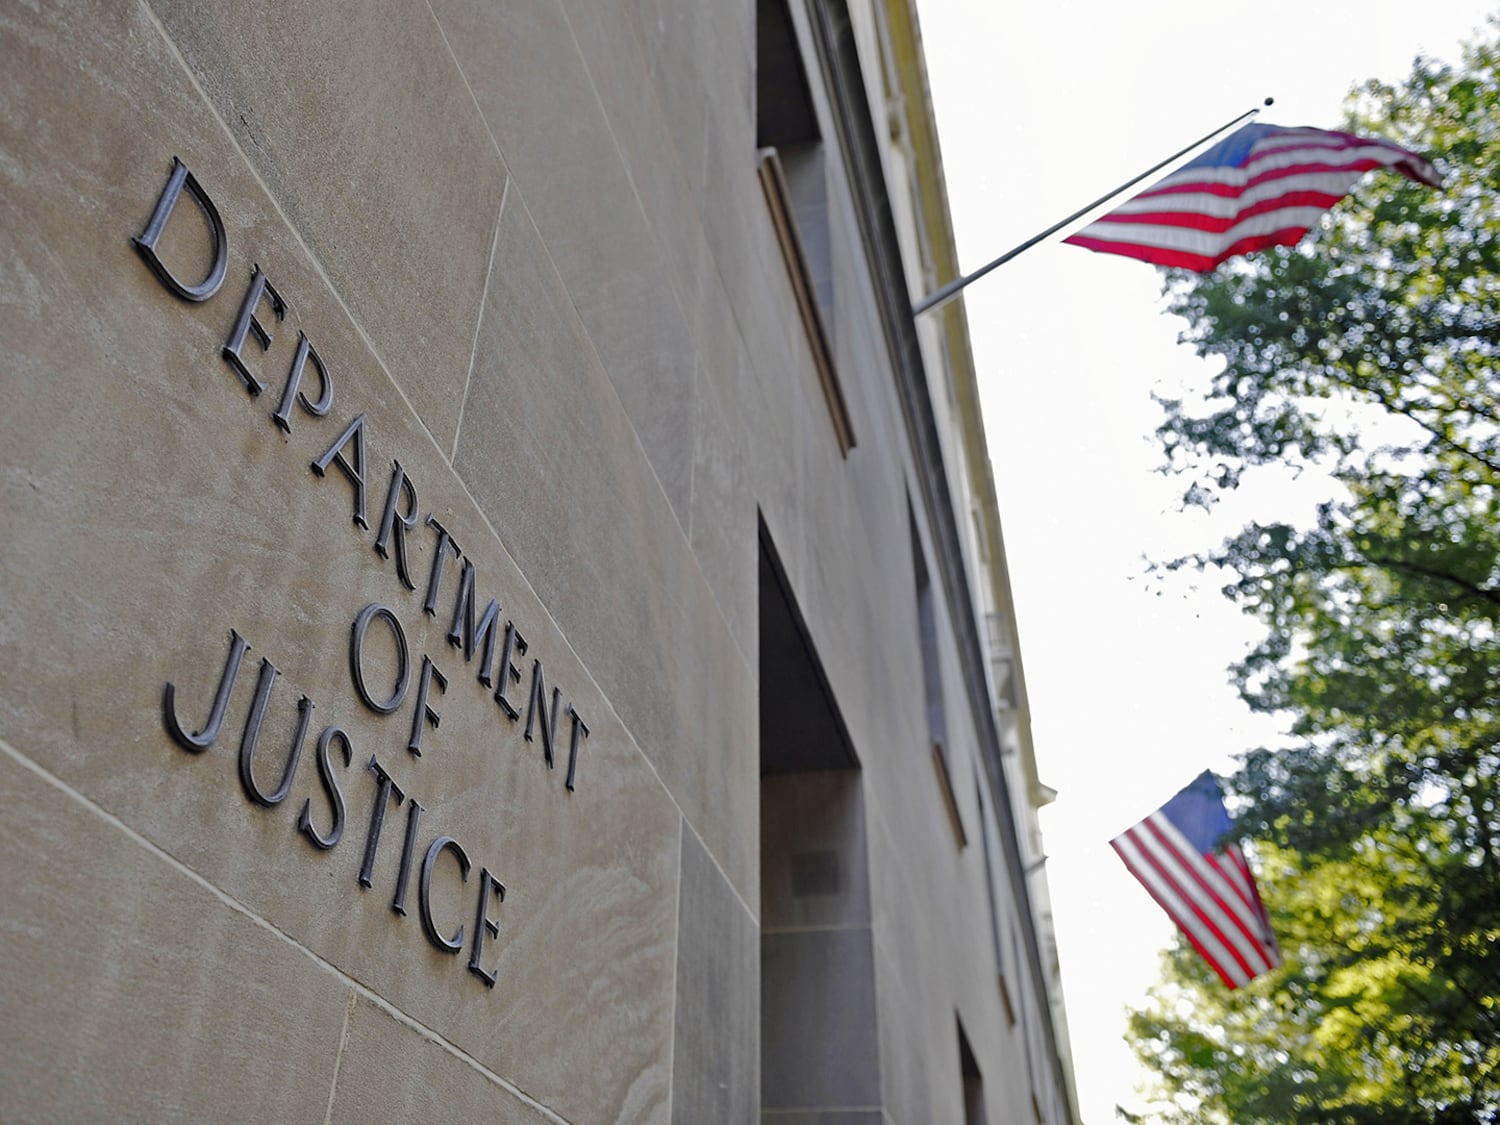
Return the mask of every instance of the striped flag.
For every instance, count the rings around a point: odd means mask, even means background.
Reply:
[[[1062,241],[1094,250],[1127,256],[1156,264],[1206,272],[1230,257],[1277,245],[1294,245],[1369,170],[1388,166],[1417,182],[1440,187],[1440,174],[1431,162],[1393,143],[1340,132],[1249,123],[1153,186]]]
[[[1220,788],[1212,773],[1206,771],[1154,813],[1110,842],[1123,861],[1231,990],[1281,964],[1281,956],[1253,876],[1237,843],[1226,839],[1233,825],[1224,807]]]

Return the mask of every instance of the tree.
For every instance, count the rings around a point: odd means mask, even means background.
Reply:
[[[1231,994],[1183,941],[1164,954],[1164,979],[1147,1007],[1131,1014],[1129,1036],[1141,1059],[1162,1078],[1163,1102],[1145,1121],[1233,1125],[1364,1125],[1368,1122],[1435,1123],[1493,1121],[1494,1099],[1474,1073],[1496,1062],[1495,1035],[1472,1035],[1472,998],[1459,992],[1450,972],[1427,955],[1425,938],[1441,908],[1441,880],[1410,833],[1383,830],[1341,859],[1310,860],[1294,852],[1262,844],[1261,887],[1287,960],[1281,969]]]
[[[1253,524],[1213,552],[1167,565],[1217,566],[1232,577],[1224,592],[1267,626],[1265,637],[1231,673],[1251,708],[1288,716],[1290,744],[1248,752],[1228,788],[1239,797],[1238,825],[1264,843],[1265,894],[1289,963],[1241,992],[1226,994],[1184,944],[1171,951],[1154,1001],[1132,1017],[1131,1040],[1163,1082],[1162,1122],[1463,1122],[1500,1120],[1500,87],[1500,21],[1452,67],[1419,58],[1404,85],[1370,83],[1350,96],[1348,129],[1391,138],[1437,159],[1447,178],[1438,192],[1381,174],[1368,182],[1300,246],[1228,263],[1206,278],[1169,277],[1171,308],[1189,322],[1183,339],[1223,364],[1204,403],[1166,401],[1160,436],[1170,469],[1187,479],[1186,502],[1208,505],[1259,467],[1278,463],[1329,472],[1336,488],[1310,525]]]

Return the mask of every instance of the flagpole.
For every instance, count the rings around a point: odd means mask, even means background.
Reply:
[[[952,281],[927,297],[913,307],[913,316],[919,315],[944,304],[973,282],[1125,191],[1189,152],[1243,121],[1259,113],[1262,107],[1255,107],[1239,115],[1184,147],[1141,173],[971,273]],[[1266,106],[1273,104],[1274,98],[1268,97],[1262,103]]]

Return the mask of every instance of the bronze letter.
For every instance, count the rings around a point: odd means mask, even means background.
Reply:
[[[290,790],[300,759],[313,705],[308,697],[302,696],[298,705],[299,716],[293,743],[278,786],[273,793],[267,794],[261,790],[253,775],[253,762],[267,705],[279,670],[268,660],[262,658],[255,694],[243,733],[238,759],[238,772],[245,794],[253,803],[265,807],[273,807],[285,799]]]
[[[424,653],[422,667],[419,677],[418,692],[415,703],[411,732],[407,748],[414,756],[421,756],[421,740],[424,729],[424,720],[434,728],[438,728],[442,717],[428,703],[430,684],[435,680],[440,692],[445,692],[448,680]]]
[[[358,881],[361,886],[368,889],[372,886],[373,870],[387,805],[392,797],[398,807],[406,797],[373,754],[367,766],[377,776],[377,790]]]
[[[497,601],[490,598],[476,628],[475,617],[475,571],[471,561],[463,559],[460,588],[447,638],[450,644],[463,649],[465,662],[472,660],[477,644],[483,643],[481,664],[477,676],[478,682],[487,687],[492,686],[491,670],[498,628],[496,624],[500,607]]]
[[[415,584],[409,574],[405,536],[418,522],[417,499],[414,487],[398,461],[393,460],[393,472],[380,527],[374,545],[374,550],[383,558],[388,557],[388,544],[394,534],[398,578],[408,590],[415,590]],[[406,512],[400,516],[397,512],[398,499],[404,496],[406,501]]]
[[[538,659],[533,660],[532,681],[524,737],[527,742],[533,741],[533,732],[537,711],[542,713],[542,740],[545,760],[549,769],[553,767],[554,761],[553,749],[560,706],[561,689],[553,688],[551,715],[549,723],[545,695],[546,690],[542,662]]]
[[[187,301],[202,302],[214,296],[225,279],[227,267],[227,236],[220,216],[215,206],[191,172],[174,156],[168,179],[144,232],[131,240],[147,264],[170,291]],[[213,261],[207,276],[196,285],[186,285],[174,276],[156,253],[157,244],[185,187],[208,222],[212,239]]]
[[[496,984],[496,974],[482,969],[481,964],[485,934],[498,938],[499,927],[498,922],[487,915],[491,890],[502,904],[506,891],[504,884],[494,878],[486,868],[482,868],[479,883],[479,892],[472,949],[468,964],[469,971],[480,977],[490,989]]]
[[[277,411],[273,415],[273,421],[285,432],[290,432],[290,413],[294,398],[308,414],[317,417],[325,416],[331,407],[333,396],[333,386],[327,370],[321,358],[304,333],[300,331],[298,345]],[[319,375],[321,388],[320,398],[315,402],[310,402],[300,389],[306,365],[310,358]]]
[[[366,705],[379,714],[392,714],[404,699],[409,679],[409,660],[406,638],[398,620],[392,611],[376,603],[371,603],[362,609],[352,625],[350,645],[350,664],[353,683],[359,696]],[[379,701],[372,696],[365,681],[362,664],[362,652],[366,633],[371,620],[378,617],[386,621],[396,643],[398,671],[392,693],[388,699]]]
[[[436,928],[431,911],[430,893],[432,872],[437,858],[444,850],[452,850],[460,864],[461,881],[466,882],[471,863],[468,857],[461,847],[453,838],[444,836],[433,841],[426,854],[421,873],[419,888],[419,912],[423,929],[430,942],[439,950],[453,954],[461,952],[464,935],[464,928],[461,923],[451,940],[443,938]]]
[[[429,514],[427,522],[437,533],[438,539],[423,608],[427,614],[435,616],[438,593],[445,565],[448,548],[452,548],[455,559],[461,557],[462,551],[446,529],[433,515]]]
[[[320,781],[329,799],[333,814],[333,824],[327,837],[320,836],[311,825],[310,798],[304,801],[298,820],[298,829],[317,847],[324,850],[330,849],[338,843],[344,830],[346,811],[343,795],[332,772],[328,748],[336,738],[342,747],[345,768],[352,762],[352,748],[346,733],[336,726],[330,726],[323,731],[317,746],[317,764]]]
[[[222,726],[229,700],[243,656],[250,646],[236,631],[231,629],[230,650],[222,672],[209,718],[198,734],[190,734],[182,727],[175,708],[175,684],[169,681],[165,686],[163,700],[163,720],[167,731],[180,746],[191,753],[200,753],[208,748],[216,739]]]
[[[581,741],[587,738],[589,729],[573,706],[569,705],[568,712],[572,721],[572,727],[568,769],[566,781],[566,787],[571,793],[575,788],[575,779],[577,762]]]
[[[236,321],[229,338],[222,350],[223,357],[241,379],[252,397],[257,396],[264,390],[264,384],[253,376],[246,365],[241,352],[248,334],[253,331],[263,350],[269,350],[271,336],[255,314],[263,297],[269,297],[271,308],[278,321],[284,319],[286,311],[285,303],[257,265],[254,270]]]
[[[353,522],[366,529],[365,446],[364,439],[365,415],[361,412],[322,455],[311,463],[312,470],[320,477],[324,476],[330,463],[335,463],[350,482],[354,490]],[[354,461],[352,466],[343,454],[344,447],[352,442]]]
[[[417,830],[424,809],[413,797],[408,804],[408,818],[396,889],[392,904],[393,912],[406,916],[406,899],[416,842]]]
[[[498,681],[494,690],[494,697],[512,723],[519,718],[519,712],[505,694],[511,682],[520,683],[521,673],[514,661],[515,656],[524,655],[528,646],[524,638],[515,627],[513,622],[507,621],[497,672]]]

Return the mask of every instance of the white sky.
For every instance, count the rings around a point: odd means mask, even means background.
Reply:
[[[1181,575],[1163,589],[1145,575],[1145,562],[1212,547],[1251,518],[1303,514],[1312,502],[1308,489],[1263,488],[1210,517],[1175,510],[1184,484],[1155,474],[1160,455],[1150,436],[1160,419],[1149,392],[1203,385],[1211,370],[1175,338],[1183,323],[1163,314],[1157,270],[1145,264],[1060,245],[1054,237],[974,284],[965,295],[1015,595],[1040,772],[1061,796],[1042,816],[1083,1123],[1111,1125],[1116,1102],[1134,1106],[1138,1066],[1122,1039],[1125,1007],[1141,1003],[1172,927],[1109,849],[1107,839],[1153,809],[1205,767],[1228,774],[1238,751],[1276,740],[1276,724],[1247,712],[1228,683],[1225,668],[1253,639],[1256,627],[1219,595],[1216,582]],[[1366,78],[1401,79],[1418,52],[1457,62],[1459,48],[1498,6],[1474,0],[1213,3],[1159,0],[1134,5],[1094,0],[1002,5],[989,0],[919,0],[922,28],[962,269],[971,271],[1244,110],[1275,96],[1258,121],[1335,128],[1346,91]]]

